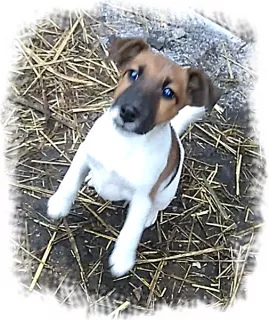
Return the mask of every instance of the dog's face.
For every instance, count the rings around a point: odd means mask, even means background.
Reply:
[[[148,45],[141,39],[126,39],[116,38],[112,43],[110,50],[110,56],[117,64],[121,72],[121,77],[114,95],[114,102],[111,109],[115,123],[124,130],[140,134],[144,134],[148,132],[158,125],[169,121],[186,105],[212,108],[220,98],[220,91],[212,85],[207,76],[198,69],[182,67],[164,57],[154,53],[150,50]]]

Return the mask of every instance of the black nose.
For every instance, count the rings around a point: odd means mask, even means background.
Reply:
[[[136,107],[129,105],[122,105],[120,111],[120,115],[123,121],[126,122],[134,122],[139,116],[139,112]]]

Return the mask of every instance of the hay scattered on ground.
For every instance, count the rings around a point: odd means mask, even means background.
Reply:
[[[259,190],[261,182],[255,176],[253,160],[262,171],[263,156],[255,138],[255,132],[249,130],[246,117],[242,120],[244,113],[225,108],[225,102],[205,121],[190,127],[182,138],[187,154],[180,188],[176,198],[166,210],[160,213],[157,224],[145,232],[138,251],[138,259],[134,269],[121,279],[112,280],[107,265],[107,258],[124,220],[127,204],[105,202],[97,196],[93,190],[83,187],[80,192],[70,215],[57,226],[47,219],[45,215],[47,201],[61,181],[79,145],[96,119],[110,103],[118,77],[118,71],[113,63],[106,59],[107,46],[100,41],[97,31],[101,27],[112,34],[118,30],[86,12],[66,15],[65,19],[49,19],[39,24],[32,32],[34,36],[26,41],[23,36],[18,42],[21,54],[20,60],[13,71],[14,77],[10,99],[18,108],[16,114],[19,119],[17,128],[6,154],[11,158],[16,154],[19,158],[13,187],[20,192],[16,224],[18,236],[13,241],[15,252],[15,270],[21,277],[22,286],[27,290],[43,293],[49,287],[62,304],[70,305],[87,304],[90,310],[102,309],[106,313],[115,315],[129,311],[153,311],[160,302],[175,306],[192,302],[199,298],[215,307],[224,309],[233,304],[239,293],[243,281],[252,270],[257,252],[252,245],[256,239],[256,234],[262,226],[262,220],[256,208],[259,199],[248,191],[252,188]],[[231,61],[227,58],[227,66],[230,76],[226,82],[236,81],[232,72]]]

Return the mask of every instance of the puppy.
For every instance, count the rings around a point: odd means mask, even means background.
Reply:
[[[105,200],[117,201],[124,200],[129,202],[129,208],[125,222],[116,242],[109,260],[112,275],[116,277],[122,276],[132,269],[135,263],[136,253],[138,245],[144,230],[155,223],[159,211],[164,209],[170,204],[177,190],[181,174],[184,157],[184,149],[178,136],[184,131],[189,124],[202,117],[207,109],[211,109],[220,98],[220,90],[214,87],[206,75],[198,69],[187,67],[182,67],[162,56],[152,52],[147,43],[138,38],[115,38],[111,45],[110,52],[110,58],[114,60],[121,72],[121,76],[114,97],[114,101],[112,105],[95,123],[84,141],[80,146],[67,172],[55,194],[49,199],[47,213],[50,218],[57,219],[64,217],[68,214],[71,207],[82,184],[85,180]]]

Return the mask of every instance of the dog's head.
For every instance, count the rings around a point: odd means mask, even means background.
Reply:
[[[197,69],[189,67],[182,67],[162,56],[152,52],[147,44],[141,38],[115,38],[111,45],[109,53],[110,58],[116,63],[121,73],[121,77],[114,95],[114,102],[111,108],[115,123],[127,131],[139,134],[145,134],[158,125],[170,121],[185,105],[196,106],[203,106],[210,110],[216,104],[220,97],[220,90],[213,86],[209,78],[201,71]]]

